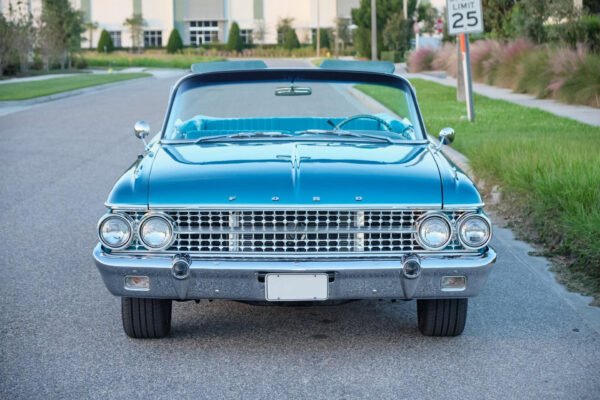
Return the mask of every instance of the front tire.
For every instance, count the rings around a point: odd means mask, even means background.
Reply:
[[[431,299],[417,300],[417,305],[418,327],[421,333],[426,336],[459,336],[463,331],[465,326],[467,314],[468,299],[463,298],[457,299]]]
[[[172,300],[138,298],[122,297],[122,302],[121,306],[123,327],[125,332],[129,337],[142,339],[151,338],[161,338],[167,336],[170,332],[172,308]]]

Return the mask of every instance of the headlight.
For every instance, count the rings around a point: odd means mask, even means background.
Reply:
[[[119,214],[107,214],[101,218],[98,225],[98,235],[101,242],[107,247],[114,250],[122,249],[128,247],[133,236],[132,220],[127,215]]]
[[[427,250],[440,250],[447,246],[451,239],[452,235],[452,229],[449,221],[447,217],[440,213],[435,213],[431,214],[425,214],[417,223],[417,237],[419,244]]]
[[[479,249],[487,245],[491,238],[491,223],[485,216],[478,214],[466,214],[461,217],[457,223],[459,235],[459,238],[464,247],[471,249]]]
[[[173,222],[169,217],[163,214],[147,214],[140,222],[138,234],[141,241],[144,246],[151,250],[162,250],[168,247],[172,244],[173,236]]]

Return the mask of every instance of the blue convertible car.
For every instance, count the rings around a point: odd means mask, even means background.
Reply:
[[[416,299],[419,331],[429,336],[453,336],[461,334],[465,326],[468,298],[479,294],[497,255],[488,245],[492,234],[491,223],[483,211],[482,199],[471,180],[443,156],[440,148],[455,138],[451,128],[441,130],[438,143],[429,138],[410,82],[393,74],[393,64],[327,61],[318,69],[268,69],[261,61],[198,64],[174,86],[162,130],[147,143],[148,125],[141,121],[135,124],[135,135],[145,141],[145,150],[117,181],[106,202],[107,212],[98,222],[99,243],[92,254],[109,291],[122,299],[122,316],[125,333],[134,338],[164,337],[170,332],[172,300],[225,299],[265,304],[312,304],[361,299]]]

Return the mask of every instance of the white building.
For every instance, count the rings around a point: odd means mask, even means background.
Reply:
[[[351,9],[359,6],[360,0],[70,0],[74,7],[83,11],[86,21],[97,22],[100,28],[93,34],[94,43],[90,45],[95,48],[101,30],[106,29],[110,34],[116,47],[130,47],[132,43],[131,36],[123,21],[135,14],[141,14],[146,22],[143,35],[143,43],[145,47],[159,47],[166,46],[171,29],[178,29],[185,45],[197,45],[226,42],[231,23],[238,22],[244,41],[260,44],[277,44],[277,23],[284,18],[293,18],[292,24],[301,42],[310,43],[312,39],[312,32],[319,26],[323,28],[333,28],[337,18],[350,19]],[[41,10],[41,0],[22,0],[36,16]],[[18,0],[0,0],[0,10],[7,12],[9,2],[14,4]],[[85,43],[81,46],[88,47],[91,43]]]

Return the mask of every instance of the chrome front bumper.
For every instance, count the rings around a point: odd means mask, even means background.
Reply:
[[[177,280],[172,273],[172,257],[116,255],[106,254],[98,243],[93,253],[96,264],[109,291],[117,296],[179,299],[200,299],[265,300],[265,290],[264,277],[266,273],[307,273],[324,272],[329,274],[328,292],[330,300],[347,299],[378,299],[389,298],[398,299],[472,297],[477,295],[485,283],[492,266],[496,259],[496,253],[490,248],[482,255],[446,256],[421,256],[421,273],[417,278],[409,279],[402,275],[402,259],[382,259],[284,260],[258,259],[218,260],[191,259],[189,278]],[[466,276],[466,289],[459,291],[444,291],[440,285],[443,276]],[[149,276],[150,283],[148,290],[130,290],[125,287],[126,276]]]

